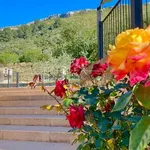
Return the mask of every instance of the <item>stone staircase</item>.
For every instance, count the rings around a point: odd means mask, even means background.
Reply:
[[[75,137],[74,137],[72,133],[68,132],[71,129],[64,115],[60,114],[59,116],[55,111],[40,110],[40,106],[48,104],[57,104],[55,100],[46,93],[42,92],[38,86],[36,89],[24,88],[20,88],[0,89],[0,150],[54,150],[52,149],[59,150],[75,150],[77,146],[72,146],[71,143]]]

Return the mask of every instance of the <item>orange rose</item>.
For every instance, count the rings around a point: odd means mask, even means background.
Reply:
[[[129,75],[130,81],[131,86],[138,82],[143,81],[147,79],[150,65],[150,27],[146,28],[148,29],[140,29],[138,28],[125,31],[118,35],[116,39],[115,46],[110,46],[111,51],[109,52],[108,53],[108,62],[112,67],[112,72],[115,76],[117,80],[119,80],[123,78],[127,75]]]

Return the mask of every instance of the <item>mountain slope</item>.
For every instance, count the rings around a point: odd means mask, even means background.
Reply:
[[[88,10],[84,11],[80,11],[75,13],[67,18],[60,18],[50,17],[44,20],[40,21],[36,20],[33,24],[23,25],[17,27],[5,28],[0,31],[0,63],[6,65],[4,64],[19,62],[32,62],[45,61],[49,60],[49,55],[55,57],[59,57],[62,53],[66,53],[70,55],[70,57],[77,57],[81,55],[88,57],[93,56],[90,54],[96,54],[97,48],[97,34],[96,29],[97,31],[96,11],[94,10]]]

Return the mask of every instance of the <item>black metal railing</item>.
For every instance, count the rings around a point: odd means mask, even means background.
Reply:
[[[115,37],[120,33],[123,31],[131,28],[147,26],[150,22],[149,15],[150,7],[148,4],[148,0],[142,0],[146,2],[145,3],[140,0],[117,0],[117,1],[114,6],[110,8],[110,6],[105,8],[105,10],[107,9],[110,10],[108,14],[107,15],[103,14],[107,11],[104,11],[103,10],[103,0],[102,0],[100,5],[97,10],[98,14],[98,46],[99,58],[102,58],[106,56],[110,44],[114,44],[115,42]],[[141,8],[144,7],[143,9]]]
[[[142,12],[143,10],[143,26],[144,28],[148,26],[149,24],[150,26],[150,1],[148,0],[142,0],[143,5],[142,9],[143,8]]]

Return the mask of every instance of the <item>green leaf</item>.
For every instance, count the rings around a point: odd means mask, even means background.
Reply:
[[[99,88],[103,91],[104,91],[104,95],[105,95],[109,96],[114,90],[115,89],[106,89],[103,87]]]
[[[129,102],[132,97],[132,91],[130,91],[122,95],[118,98],[112,111],[112,112],[116,111],[120,111],[120,110],[124,109]]]
[[[65,107],[69,107],[73,102],[73,100],[71,99],[65,99],[63,100],[63,104]]]
[[[120,83],[118,84],[114,87],[116,89],[114,90],[119,90],[121,88],[127,88],[129,85],[128,84]]]
[[[112,130],[120,130],[121,128],[120,124],[119,126],[119,121],[117,120],[113,123]]]
[[[93,95],[86,95],[85,97],[84,95],[85,103],[89,105],[94,105],[98,103],[98,98],[97,97],[93,97]]]
[[[125,132],[124,131],[121,137],[122,140],[121,141],[120,146],[123,147],[123,146],[128,147],[129,145],[129,141],[130,133],[127,129]]]
[[[95,87],[92,92],[92,95],[95,96],[99,94],[99,89],[96,87]]]
[[[83,146],[83,144],[80,144],[77,148],[76,150],[82,150]]]
[[[108,118],[101,117],[103,118],[99,119],[97,124],[99,129],[100,129],[101,132],[105,132],[110,128],[111,122]]]
[[[94,87],[91,91],[86,93],[85,91],[84,96],[84,100],[85,104],[89,105],[93,105],[97,104],[98,100],[99,90],[97,87]]]
[[[79,92],[79,94],[83,95],[87,95],[88,93],[88,89],[84,87],[82,87]]]
[[[150,86],[146,87],[142,85],[139,85],[134,91],[134,93],[140,104],[141,105],[146,108],[149,109],[150,109]]]
[[[112,126],[112,129],[115,130],[120,130],[121,128],[121,126],[119,125],[116,125]]]
[[[91,145],[87,144],[81,149],[84,150],[91,150],[90,146]]]
[[[100,110],[94,110],[93,115],[95,119],[98,119],[102,117],[102,114]]]
[[[150,142],[150,117],[146,116],[148,117],[143,117],[138,123],[131,133],[129,146],[129,150],[141,150],[147,146]]]
[[[103,143],[104,144],[102,139],[100,138],[99,138],[95,140],[95,145],[97,149],[101,149],[103,147]]]
[[[93,131],[93,128],[89,125],[85,125],[84,124],[83,129],[85,132],[89,132]]]
[[[120,120],[122,118],[121,111],[116,111],[118,112],[109,112],[104,115],[109,118],[110,118],[110,117],[115,119],[119,119]]]
[[[81,134],[78,135],[78,140],[79,142],[83,142],[85,140],[86,136],[87,135]]]

